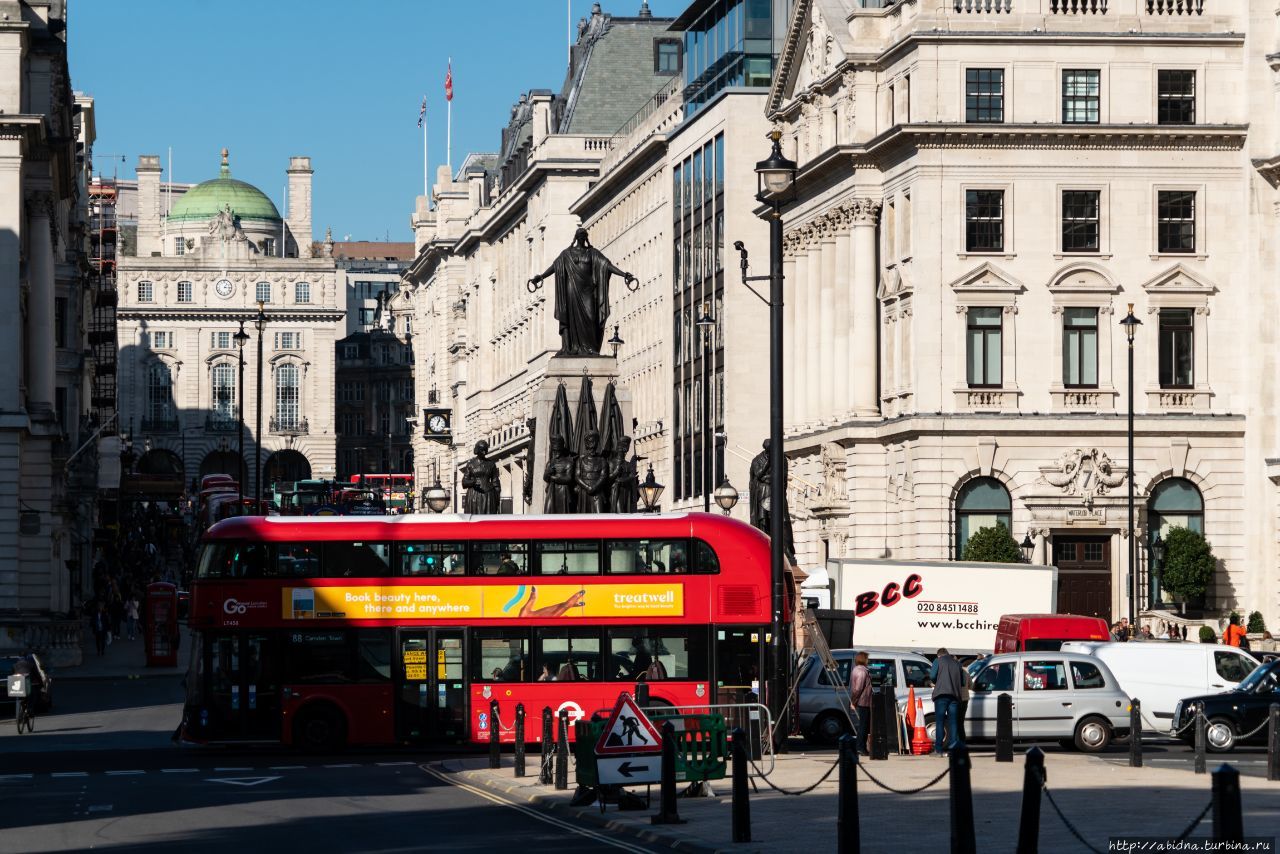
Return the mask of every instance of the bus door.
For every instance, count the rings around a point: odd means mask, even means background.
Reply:
[[[466,695],[463,674],[463,629],[401,629],[399,633],[397,727],[399,740],[412,742],[429,741],[463,741],[466,735]]]
[[[279,668],[282,657],[275,648],[277,642],[270,635],[253,633],[235,634],[209,634],[204,649],[208,657],[205,668],[211,710],[216,720],[210,722],[212,739],[278,740],[280,736],[280,700],[281,684]]]
[[[714,630],[714,676],[716,689],[713,702],[717,704],[762,704],[761,675],[764,671],[764,657],[769,636],[767,627],[755,626],[716,626]],[[759,745],[760,710],[750,708],[724,709],[729,728],[741,726],[751,735],[751,744]]]

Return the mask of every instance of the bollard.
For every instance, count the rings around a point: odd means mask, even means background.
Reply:
[[[1267,779],[1271,781],[1280,780],[1280,704],[1272,703],[1269,709],[1268,754],[1268,766]]]
[[[884,700],[887,696],[892,703],[892,695],[885,693],[886,688],[872,694],[871,719],[870,760],[887,760],[889,753],[888,732],[891,726],[892,714],[886,715],[886,705]]]
[[[1130,706],[1130,728],[1129,761],[1130,767],[1143,767],[1143,760],[1141,735],[1142,731],[1141,716],[1141,701],[1137,698],[1132,698]]]
[[[857,771],[858,757],[857,740],[847,733],[839,739],[839,763],[837,827],[837,851],[841,854],[857,854],[860,850],[860,819],[858,809],[857,784]]]
[[[636,705],[642,709],[646,708],[650,702],[650,686],[642,673],[635,685],[635,693],[634,698]]]
[[[499,705],[496,700],[491,700],[489,707],[489,769],[496,769],[500,768],[499,718],[498,713]]]
[[[553,713],[551,707],[545,706],[543,712],[543,723],[540,747],[540,760],[541,764],[539,776],[539,784],[548,785],[552,783],[552,755],[553,733]]]
[[[1039,748],[1033,747],[1026,752],[1022,801],[1016,854],[1037,854],[1040,819],[1041,798],[1045,776],[1044,752]]]
[[[1194,774],[1206,774],[1206,723],[1202,711],[1196,715],[1194,750]]]
[[[950,774],[951,849],[952,854],[976,854],[976,839],[970,774],[971,763],[966,745],[960,744],[951,749],[949,758]]]
[[[748,760],[747,735],[741,727],[737,727],[731,732],[732,776],[732,842],[739,843],[751,841],[751,828],[748,777]]]
[[[1213,841],[1243,842],[1244,836],[1242,814],[1241,792],[1238,771],[1230,765],[1223,764],[1212,773],[1212,801]]]
[[[514,758],[514,776],[518,778],[526,776],[525,713],[524,704],[520,703],[516,707]]]
[[[559,729],[555,755],[555,777],[554,788],[558,790],[566,790],[568,786],[568,712],[566,708],[559,711]]]
[[[686,823],[679,817],[677,808],[675,755],[676,749],[675,731],[671,721],[666,721],[661,726],[662,744],[660,798],[660,814],[651,817],[651,824],[681,824]]]
[[[996,756],[996,762],[1013,762],[1013,708],[1012,697],[1007,693],[1001,693],[997,699]]]

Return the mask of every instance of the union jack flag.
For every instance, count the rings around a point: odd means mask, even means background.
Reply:
[[[418,118],[417,126],[422,129],[425,118],[426,108],[426,97],[424,94],[422,101]]]
[[[446,97],[446,101],[451,101],[453,96],[453,81],[450,61],[445,80],[444,86]]]

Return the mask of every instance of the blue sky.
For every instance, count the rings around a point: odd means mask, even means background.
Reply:
[[[408,222],[415,195],[422,193],[422,135],[416,119],[423,94],[427,95],[431,170],[445,161],[445,104],[443,85],[448,57],[453,58],[453,162],[456,167],[468,151],[496,151],[512,103],[530,87],[559,90],[565,75],[568,5],[574,20],[590,14],[591,0],[381,0],[221,0],[217,3],[163,0],[72,0],[68,27],[73,87],[96,98],[95,171],[132,178],[139,153],[159,153],[168,175],[168,152],[172,148],[173,180],[199,182],[216,176],[222,146],[230,148],[232,175],[256,185],[281,207],[288,156],[306,154],[314,159],[313,226],[318,240],[331,225],[336,239],[412,240]],[[610,0],[603,8],[622,17],[636,14],[642,0]],[[687,0],[649,0],[654,15],[675,16]]]

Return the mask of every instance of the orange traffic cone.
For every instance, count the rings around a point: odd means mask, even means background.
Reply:
[[[925,717],[922,700],[917,700],[917,706],[914,716],[913,735],[911,745],[912,755],[927,755],[933,750],[933,742],[929,739],[925,725]]]

